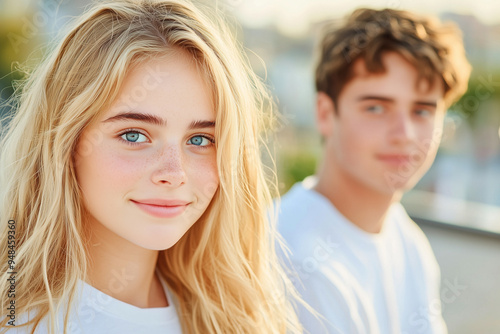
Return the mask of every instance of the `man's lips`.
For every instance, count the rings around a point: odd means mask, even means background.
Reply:
[[[378,157],[377,158],[383,162],[393,165],[402,165],[409,164],[410,162],[410,155],[408,154],[380,154],[376,156]]]
[[[183,213],[184,211],[190,203],[190,202],[179,200],[150,199],[146,199],[142,200],[130,200],[143,211],[153,216],[160,218],[170,218],[175,217]]]

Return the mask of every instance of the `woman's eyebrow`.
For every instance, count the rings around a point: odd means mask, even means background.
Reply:
[[[146,113],[128,112],[124,112],[111,117],[106,119],[102,122],[112,122],[124,120],[134,120],[149,123],[154,125],[165,126],[167,125],[167,121],[158,116]],[[210,128],[215,128],[215,121],[207,120],[196,120],[192,121],[188,127],[189,130],[197,129]]]
[[[125,113],[121,113],[111,117],[103,121],[103,123],[107,122],[111,122],[123,120],[133,120],[140,121],[148,123],[155,125],[164,126],[167,124],[166,120],[154,115],[146,113],[126,112]]]
[[[190,130],[194,129],[213,128],[215,127],[215,121],[203,120],[197,120],[191,122],[188,128]]]

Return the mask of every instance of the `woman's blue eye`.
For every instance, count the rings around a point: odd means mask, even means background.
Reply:
[[[212,142],[211,140],[203,136],[195,136],[191,138],[190,138],[188,142],[193,145],[200,146],[207,146],[211,144]]]
[[[131,132],[127,132],[121,135],[121,138],[129,142],[136,143],[143,142],[147,141],[147,140],[146,136],[138,132],[130,131]]]

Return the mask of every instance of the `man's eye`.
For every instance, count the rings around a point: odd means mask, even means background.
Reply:
[[[120,137],[124,140],[128,142],[135,143],[147,142],[147,137],[141,133],[136,131],[130,131],[121,135]]]
[[[377,114],[382,113],[386,110],[385,109],[382,105],[371,105],[373,106],[368,106],[366,109],[368,112]]]
[[[417,109],[416,111],[415,109],[415,114],[419,116],[425,117],[433,115],[432,114],[432,112],[426,109]]]

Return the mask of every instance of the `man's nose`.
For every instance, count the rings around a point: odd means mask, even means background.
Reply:
[[[398,112],[394,114],[391,124],[390,135],[391,140],[395,143],[401,144],[405,144],[412,141],[416,139],[415,126],[412,120],[409,112],[403,111],[405,112]]]

